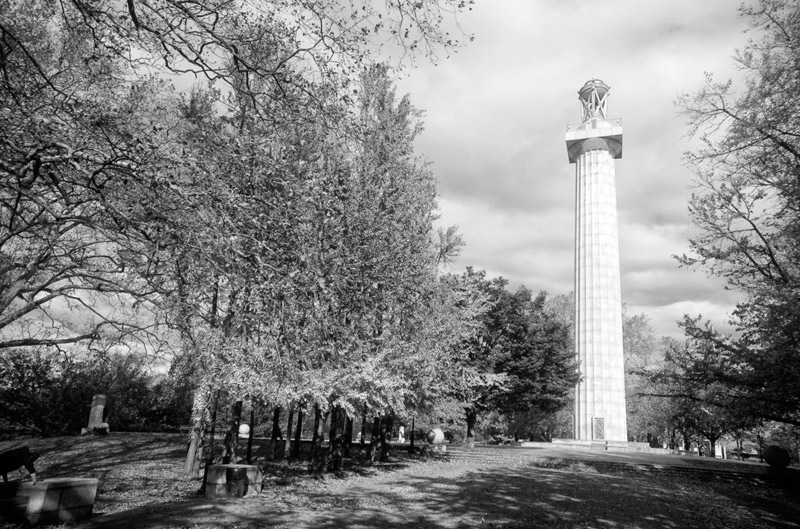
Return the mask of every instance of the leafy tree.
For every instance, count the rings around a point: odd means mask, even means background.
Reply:
[[[0,64],[4,80],[0,87],[0,205],[0,348],[32,346],[70,347],[80,341],[105,350],[121,342],[134,349],[159,348],[149,293],[129,277],[127,248],[133,249],[141,235],[136,228],[146,214],[138,193],[145,181],[142,176],[158,155],[158,133],[153,121],[159,119],[160,108],[171,96],[161,82],[146,79],[132,83],[121,82],[122,68],[111,60],[84,61],[93,51],[85,31],[53,22],[53,11],[48,5],[14,3],[3,10],[0,47],[3,60]]]
[[[536,298],[532,298],[530,291],[521,286],[514,294],[508,294],[505,290],[490,316],[492,320],[489,326],[495,337],[492,347],[495,359],[495,372],[507,374],[507,391],[500,392],[492,398],[492,407],[513,418],[511,431],[516,438],[528,437],[536,424],[540,423],[565,406],[579,377],[568,328],[545,310],[546,294],[542,291]]]
[[[464,397],[466,404],[467,443],[474,442],[474,430],[479,414],[491,409],[506,417],[516,436],[529,435],[531,426],[528,421],[536,423],[565,406],[578,378],[577,367],[570,343],[569,328],[546,309],[546,294],[542,293],[533,299],[530,291],[522,287],[512,294],[506,290],[507,281],[502,278],[486,281],[484,273],[468,269],[464,276],[475,279],[485,292],[490,304],[487,312],[482,318],[482,327],[478,335],[470,343],[465,361],[477,372],[494,375],[479,377]]]
[[[669,444],[675,425],[677,403],[667,397],[652,397],[653,393],[664,393],[663,388],[655,388],[649,377],[655,371],[665,367],[665,355],[675,344],[669,339],[657,336],[647,316],[643,314],[629,316],[623,309],[623,348],[625,369],[626,405],[629,439],[639,442],[648,442],[655,446],[660,446],[665,443]]]
[[[665,355],[663,365],[648,371],[639,371],[639,375],[647,374],[650,387],[641,393],[647,397],[657,397],[667,404],[667,439],[670,445],[675,444],[674,433],[680,434],[686,443],[694,436],[708,440],[713,445],[728,433],[746,430],[756,425],[757,421],[749,409],[741,404],[742,400],[725,385],[719,382],[709,382],[707,375],[710,366],[717,360],[713,342],[695,339],[680,343],[672,341]]]
[[[0,223],[0,311],[1,347],[58,346],[81,342],[128,341],[132,331],[151,331],[146,338],[159,337],[151,315],[135,313],[161,304],[130,270],[130,266],[161,278],[164,245],[175,250],[156,213],[191,210],[201,198],[185,180],[213,176],[214,185],[227,170],[238,168],[231,160],[244,152],[227,142],[206,142],[207,151],[188,149],[174,111],[177,101],[163,77],[189,73],[224,85],[231,100],[240,122],[257,117],[265,122],[307,121],[306,109],[350,102],[353,82],[364,65],[371,63],[374,38],[390,38],[408,57],[419,51],[430,56],[458,45],[441,27],[444,19],[469,8],[471,1],[405,1],[379,6],[369,2],[296,2],[275,0],[257,8],[242,2],[201,1],[189,7],[169,0],[96,5],[77,0],[56,5],[46,2],[4,2],[0,17],[1,101],[4,111],[0,117]],[[226,215],[216,216],[207,209],[186,217],[186,224],[216,220],[225,228]],[[80,308],[82,325],[62,321],[66,308]],[[204,191],[219,200],[226,187],[213,185]],[[129,308],[128,313],[100,310],[110,305]],[[185,264],[193,254],[179,251],[173,255]],[[187,114],[210,113],[200,105]],[[266,147],[263,136],[252,146]],[[171,273],[187,272],[173,265]],[[170,193],[182,200],[170,201]]]
[[[704,364],[695,366],[709,383],[721,384],[739,408],[746,407],[753,416],[800,425],[800,309],[800,188],[797,184],[800,164],[800,107],[794,94],[800,89],[800,20],[794,1],[766,0],[742,9],[759,35],[735,56],[742,83],[738,90],[732,82],[716,82],[710,75],[704,87],[696,93],[682,97],[679,102],[689,119],[691,133],[701,140],[701,147],[687,156],[688,162],[697,169],[699,189],[691,198],[690,213],[700,233],[689,242],[693,254],[678,259],[686,266],[699,266],[727,280],[729,287],[743,291],[748,300],[738,305],[731,322],[737,329],[736,336],[725,336],[687,316],[684,327],[689,338],[713,344],[713,353]]]
[[[326,411],[339,406],[350,413],[366,403],[380,413],[416,405],[413,390],[452,366],[451,343],[468,335],[469,322],[452,332],[455,338],[433,343],[445,324],[472,317],[474,304],[447,305],[464,300],[437,277],[437,266],[461,246],[457,236],[447,233],[437,248],[430,238],[436,196],[433,178],[424,162],[413,157],[412,142],[421,129],[419,114],[406,98],[396,98],[387,67],[372,66],[375,39],[390,38],[404,54],[432,54],[458,45],[442,28],[444,18],[468,9],[472,1],[316,2],[273,1],[255,7],[243,2],[202,1],[188,6],[168,0],[96,5],[74,0],[55,6],[46,2],[10,3],[0,14],[0,105],[0,336],[0,347],[46,346],[66,348],[82,344],[107,350],[121,345],[142,354],[164,346],[180,349],[174,369],[196,386],[194,443],[198,447],[214,390],[236,401],[248,396],[272,408],[304,401]],[[215,83],[216,91],[200,85],[182,97],[164,79],[188,73]]]
[[[341,408],[351,417],[367,405],[373,413],[405,414],[406,405],[414,409],[419,403],[415,392],[433,380],[448,385],[451,344],[464,336],[462,318],[471,319],[471,302],[463,302],[436,274],[437,258],[453,251],[436,248],[431,237],[435,197],[434,179],[423,162],[413,157],[413,141],[420,129],[419,114],[405,97],[397,100],[386,67],[378,66],[364,72],[358,116],[351,134],[346,135],[328,119],[324,127],[316,120],[264,124],[235,116],[203,136],[200,145],[216,144],[215,135],[225,139],[227,127],[238,126],[230,142],[244,147],[219,164],[231,164],[235,176],[215,184],[208,201],[200,201],[199,208],[214,204],[214,218],[200,230],[184,228],[177,217],[171,236],[173,253],[190,255],[180,274],[172,272],[174,298],[188,342],[199,346],[191,366],[202,365],[203,385],[224,384],[234,395],[254,397],[272,406],[288,406],[301,401],[317,406],[322,414]],[[273,141],[277,137],[284,142],[257,149],[258,141]],[[201,401],[196,407],[199,418],[205,406]],[[194,185],[193,194],[205,193],[204,189]],[[336,410],[336,424],[346,424]]]

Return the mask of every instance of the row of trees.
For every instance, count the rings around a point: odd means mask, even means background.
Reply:
[[[544,294],[534,299],[527,290],[509,294],[502,281],[489,281],[481,274],[446,275],[441,270],[462,245],[454,229],[434,233],[436,182],[425,161],[414,156],[413,141],[422,129],[420,112],[394,91],[391,67],[373,62],[376,46],[390,42],[405,56],[446,52],[459,45],[444,28],[473,2],[462,0],[375,2],[301,2],[275,0],[254,7],[249,2],[205,0],[188,4],[171,0],[94,3],[72,0],[63,3],[5,1],[0,12],[0,348],[11,371],[26,367],[12,362],[23,351],[55,350],[75,362],[120,356],[173,358],[172,373],[194,386],[194,435],[188,466],[198,468],[217,395],[281,410],[306,409],[320,424],[327,414],[338,429],[354,416],[463,415],[473,424],[478,411],[492,407],[510,415],[556,409],[575,376],[564,329],[544,313]],[[228,438],[234,438],[238,412],[233,412]],[[511,390],[526,395],[518,401],[506,398]]]
[[[420,113],[393,89],[390,69],[372,60],[379,44],[390,40],[404,55],[445,53],[457,45],[445,29],[445,18],[469,8],[468,1],[320,2],[271,1],[257,7],[244,2],[204,0],[190,5],[172,0],[93,3],[73,0],[56,5],[45,1],[0,2],[0,349],[50,348],[69,354],[173,355],[175,372],[194,383],[198,441],[214,394],[222,386],[234,400],[248,398],[288,409],[301,402],[318,413],[415,413],[436,408],[464,414],[470,439],[479,413],[494,410],[506,431],[525,436],[523,425],[564,405],[575,375],[563,321],[546,310],[546,299],[523,290],[515,293],[471,270],[460,276],[443,275],[440,267],[458,251],[459,239],[452,229],[431,237],[436,214],[435,181],[425,161],[414,157],[413,142],[421,130]],[[687,403],[683,417],[693,410],[745,426],[765,419],[800,426],[800,275],[798,271],[800,111],[794,94],[800,86],[800,18],[789,0],[767,0],[743,9],[761,35],[736,56],[745,80],[741,87],[709,80],[702,90],[680,100],[702,147],[688,156],[701,184],[689,207],[699,231],[682,263],[718,274],[749,296],[732,316],[738,333],[726,337],[696,317],[684,320],[688,345],[665,344],[666,363],[656,370],[638,366],[639,377],[659,386],[648,391]],[[175,90],[197,79],[205,80],[190,90]]]
[[[688,164],[697,172],[697,188],[688,206],[698,234],[690,240],[691,253],[677,258],[683,266],[700,268],[727,281],[727,287],[742,292],[747,298],[737,306],[729,322],[736,330],[731,335],[721,333],[699,316],[686,316],[681,325],[687,337],[686,343],[666,342],[661,346],[665,359],[656,365],[638,366],[633,379],[644,398],[637,404],[649,406],[670,425],[662,431],[671,431],[688,441],[692,435],[714,442],[727,434],[740,444],[747,436],[760,441],[771,432],[783,438],[783,445],[798,447],[800,420],[800,283],[800,189],[797,185],[800,165],[800,107],[794,94],[800,86],[800,12],[793,1],[767,0],[740,9],[758,35],[736,54],[741,83],[719,82],[709,75],[702,90],[682,96],[679,103],[689,121],[691,135],[698,139],[700,147],[686,155]]]
[[[625,342],[626,386],[629,437],[631,441],[646,442],[655,447],[667,447],[675,449],[694,449],[707,445],[722,444],[741,454],[751,455],[753,450],[759,453],[769,444],[778,444],[795,454],[800,447],[800,432],[790,423],[769,420],[764,414],[754,413],[746,407],[732,407],[720,405],[720,394],[728,390],[721,383],[695,377],[695,370],[699,369],[702,358],[713,358],[713,352],[701,342],[691,338],[681,341],[671,338],[658,336],[644,314],[633,316],[625,316],[623,320],[623,334]],[[713,457],[714,453],[710,450],[706,453]]]
[[[678,411],[674,422],[680,432],[696,432],[712,442],[727,433],[740,441],[748,431],[763,439],[765,429],[786,430],[796,447],[800,423],[800,191],[800,108],[795,94],[800,87],[800,12],[794,1],[767,0],[740,9],[757,34],[735,57],[740,73],[739,83],[716,81],[710,74],[703,88],[678,100],[689,121],[691,134],[699,141],[699,148],[686,154],[687,162],[697,173],[697,190],[690,199],[689,210],[698,234],[690,240],[691,253],[677,258],[683,266],[700,268],[727,281],[727,287],[743,293],[747,299],[738,305],[729,322],[736,330],[731,335],[721,333],[699,316],[686,316],[681,324],[687,338],[686,344],[665,344],[665,364],[638,371],[651,385],[639,393],[661,396],[656,405],[669,406]]]
[[[735,55],[741,74],[741,85],[716,81],[710,76],[701,91],[683,97],[679,102],[689,120],[692,133],[699,138],[701,147],[686,157],[698,176],[698,191],[691,197],[690,212],[699,234],[689,242],[693,254],[679,257],[682,265],[700,267],[727,280],[728,287],[742,292],[748,299],[738,305],[730,320],[737,333],[725,336],[699,318],[686,318],[682,325],[692,343],[686,357],[680,359],[681,377],[694,387],[708,388],[706,394],[696,395],[700,401],[743,415],[800,426],[800,309],[800,189],[798,182],[800,159],[800,107],[794,94],[800,86],[800,17],[794,1],[766,1],[742,9],[760,35]]]

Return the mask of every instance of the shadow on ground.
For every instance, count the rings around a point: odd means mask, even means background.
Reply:
[[[78,437],[66,437],[24,440],[0,443],[0,450],[23,444],[40,453],[40,458],[36,461],[37,477],[42,480],[59,477],[94,477],[100,480],[94,512],[128,509],[143,503],[178,501],[192,497],[198,488],[196,484],[174,479],[182,469],[182,461],[185,456],[183,441],[185,437],[177,434],[120,433],[104,436],[90,435]],[[25,471],[8,476],[12,479],[28,479]]]
[[[462,527],[509,528],[547,527],[672,528],[731,528],[800,527],[800,508],[797,486],[779,487],[773,482],[755,477],[717,480],[713,477],[690,475],[684,479],[675,479],[635,469],[623,472],[598,471],[592,464],[577,462],[541,466],[541,462],[486,470],[436,471],[421,474],[405,473],[375,481],[358,482],[329,491],[309,491],[289,496],[271,488],[257,496],[235,500],[210,501],[194,499],[182,503],[143,507],[114,515],[96,517],[88,527],[99,528],[137,527],[144,528],[184,527],[188,528],[311,527],[323,529],[336,528],[458,528]]]
[[[773,475],[763,466],[720,461],[621,454],[491,448],[469,451],[457,450],[421,463],[397,453],[394,464],[351,468],[346,472],[317,479],[304,473],[304,465],[267,465],[268,478],[262,494],[235,500],[208,500],[196,497],[199,481],[182,477],[185,436],[150,434],[115,434],[105,437],[34,439],[24,442],[44,454],[36,466],[42,478],[66,476],[99,477],[101,482],[93,520],[73,527],[80,529],[143,528],[239,529],[260,527],[291,528],[420,528],[443,529],[472,527],[516,529],[534,527],[569,528],[721,528],[746,529],[767,528],[800,529],[800,472],[796,469]],[[18,443],[0,443],[0,451]]]

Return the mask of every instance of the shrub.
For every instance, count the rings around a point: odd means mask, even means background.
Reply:
[[[132,355],[113,355],[82,360],[76,360],[41,351],[13,350],[0,354],[0,403],[0,418],[5,424],[6,429],[15,428],[45,436],[77,433],[87,424],[93,394],[101,393],[107,396],[104,419],[113,431],[148,431],[174,429],[188,422],[191,409],[191,390],[188,383],[164,377],[154,377],[148,374],[145,365],[141,359]]]
[[[790,456],[788,451],[782,447],[777,445],[769,445],[764,450],[763,456],[765,461],[773,468],[784,468],[788,466],[790,462]]]

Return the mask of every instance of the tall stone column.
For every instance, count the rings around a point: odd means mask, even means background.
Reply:
[[[569,162],[576,164],[575,285],[575,343],[582,379],[576,387],[574,438],[581,440],[627,441],[619,259],[614,160],[622,156],[622,128],[619,120],[608,120],[606,112],[609,87],[599,80],[591,80],[578,92],[583,114],[583,122],[567,129],[566,138]]]

